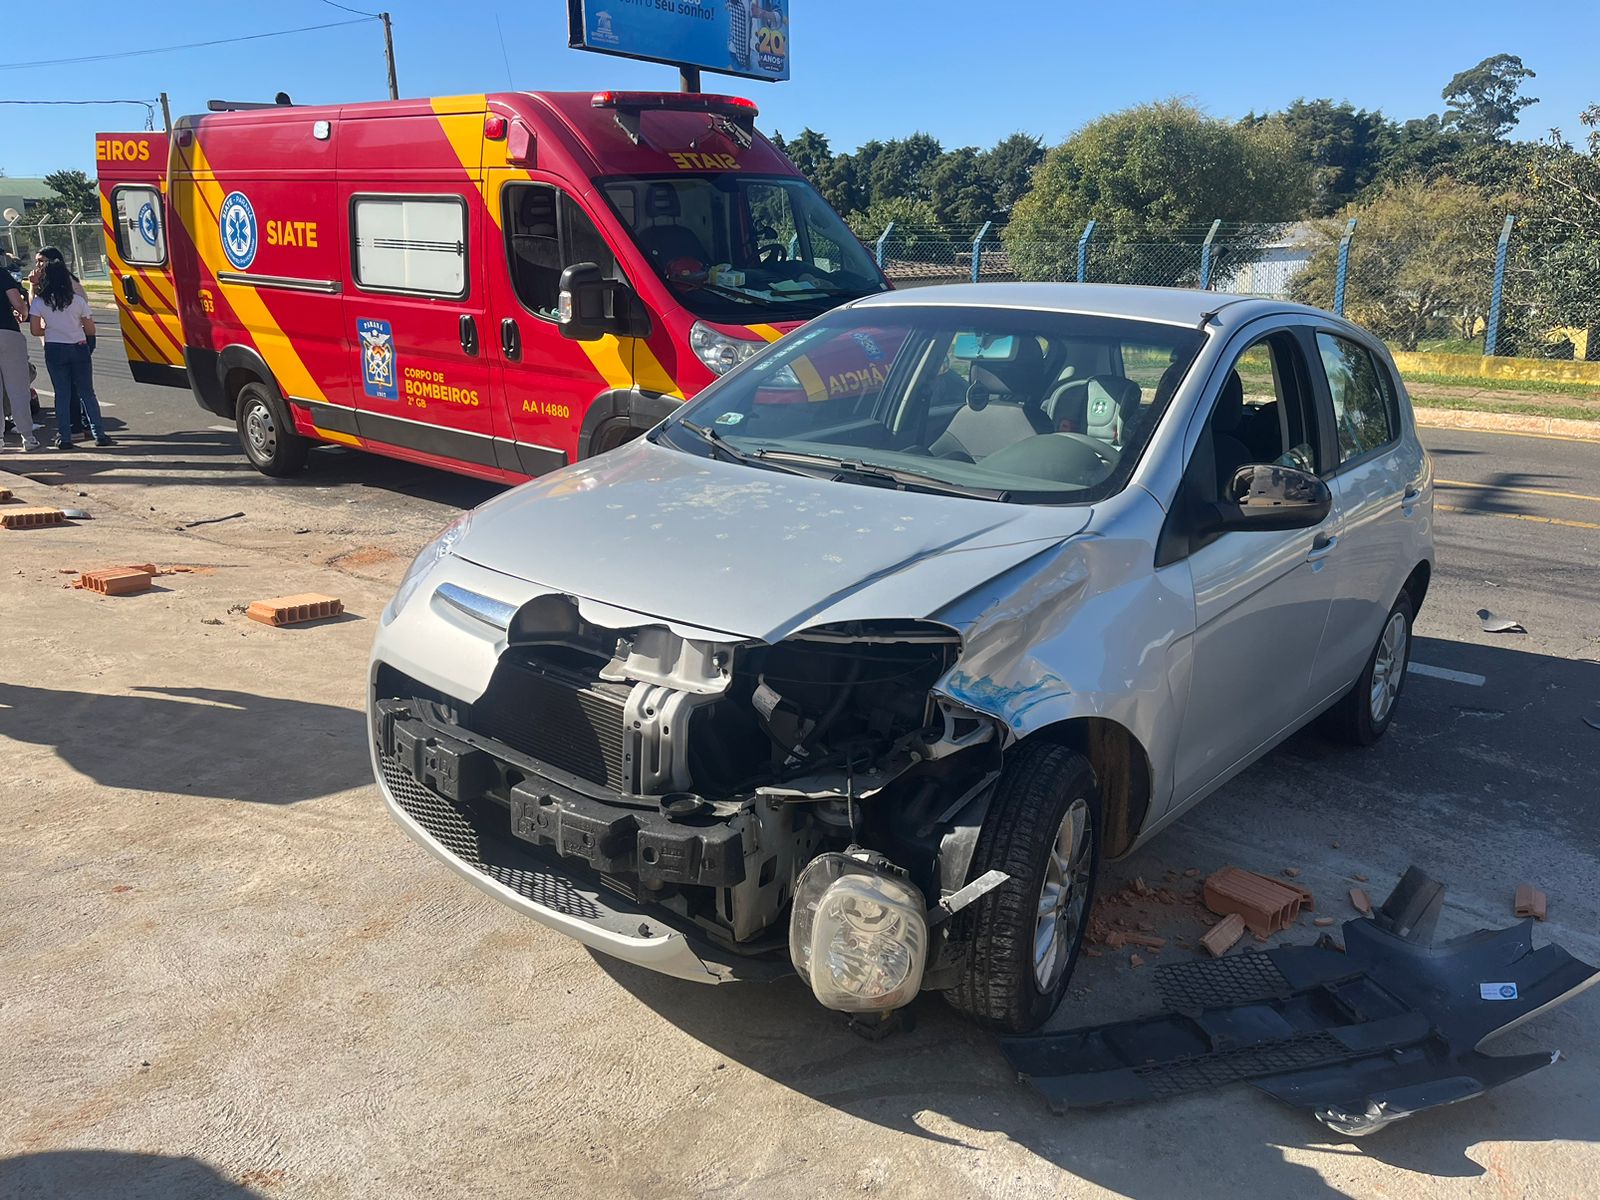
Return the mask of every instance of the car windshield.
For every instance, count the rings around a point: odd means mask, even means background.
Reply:
[[[911,306],[840,311],[792,334],[688,403],[658,436],[677,448],[775,470],[801,471],[853,483],[957,494],[1020,503],[1090,503],[1122,489],[1204,338],[1194,327],[1066,313]]]
[[[885,280],[870,256],[811,185],[799,178],[748,176],[733,172],[655,177],[617,177],[601,181],[602,192],[651,265],[686,309],[707,320],[740,323],[806,320],[847,301],[888,289]]]

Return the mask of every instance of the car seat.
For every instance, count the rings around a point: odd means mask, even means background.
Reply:
[[[1240,467],[1256,460],[1237,432],[1244,415],[1244,393],[1242,381],[1237,371],[1230,371],[1211,415],[1210,424],[1217,478],[1217,492],[1219,499],[1232,500],[1231,483],[1234,475]]]
[[[1018,336],[1016,357],[1008,361],[982,361],[972,364],[965,402],[954,414],[946,428],[928,449],[936,457],[965,457],[975,462],[1022,439],[1053,430],[1040,401],[1044,372],[1044,355],[1035,337]]]

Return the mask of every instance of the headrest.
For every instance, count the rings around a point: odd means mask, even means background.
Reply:
[[[677,189],[671,183],[656,182],[649,185],[646,194],[646,214],[650,217],[678,217],[681,213],[681,206]]]

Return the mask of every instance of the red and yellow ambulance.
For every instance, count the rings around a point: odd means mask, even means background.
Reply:
[[[218,105],[162,134],[102,134],[96,139],[102,209],[124,340],[136,379],[189,386],[203,408],[236,423],[248,458],[270,476],[298,472],[312,443],[329,441],[496,480],[517,481],[603,451],[650,427],[680,402],[794,326],[843,302],[888,287],[877,263],[812,187],[754,126],[755,105],[740,98],[696,93],[506,93],[327,107]],[[847,401],[867,361],[806,368],[774,402]]]

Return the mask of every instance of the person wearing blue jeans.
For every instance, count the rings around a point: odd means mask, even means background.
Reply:
[[[105,432],[94,390],[88,340],[96,331],[86,299],[74,291],[72,278],[63,261],[48,262],[29,308],[31,332],[44,340],[45,363],[55,391],[57,450],[72,450],[71,421],[74,404],[80,404],[98,446],[112,446],[112,440]]]

